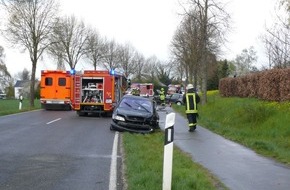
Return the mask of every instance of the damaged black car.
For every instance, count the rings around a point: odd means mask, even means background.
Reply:
[[[111,130],[124,131],[142,133],[148,133],[153,132],[157,129],[159,129],[159,117],[158,113],[156,109],[156,103],[148,98],[137,96],[129,95],[125,95],[118,104],[115,108],[112,115],[112,120],[110,128]]]

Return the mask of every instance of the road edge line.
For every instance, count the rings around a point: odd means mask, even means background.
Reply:
[[[119,132],[116,132],[115,135],[113,144],[111,160],[110,173],[110,179],[109,186],[109,190],[116,190],[117,176],[117,154],[118,140]]]

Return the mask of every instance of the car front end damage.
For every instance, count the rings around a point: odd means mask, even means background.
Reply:
[[[135,113],[131,115],[129,114],[123,115],[118,113],[114,113],[112,116],[111,129],[112,130],[124,131],[140,133],[150,133],[159,128],[159,117],[157,117],[152,114],[141,114],[139,115]]]

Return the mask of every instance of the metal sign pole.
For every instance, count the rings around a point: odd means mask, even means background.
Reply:
[[[173,148],[174,132],[175,114],[176,113],[171,113],[166,116],[165,131],[164,151],[163,170],[163,190],[171,190],[172,171],[173,152]]]

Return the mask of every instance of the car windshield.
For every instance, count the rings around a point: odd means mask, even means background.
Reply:
[[[121,108],[128,108],[136,110],[146,111],[147,112],[151,112],[152,108],[152,103],[146,99],[144,97],[144,101],[143,99],[125,98],[121,101],[121,102],[119,106]]]
[[[173,94],[171,98],[174,99],[178,99],[179,98],[179,94]]]

